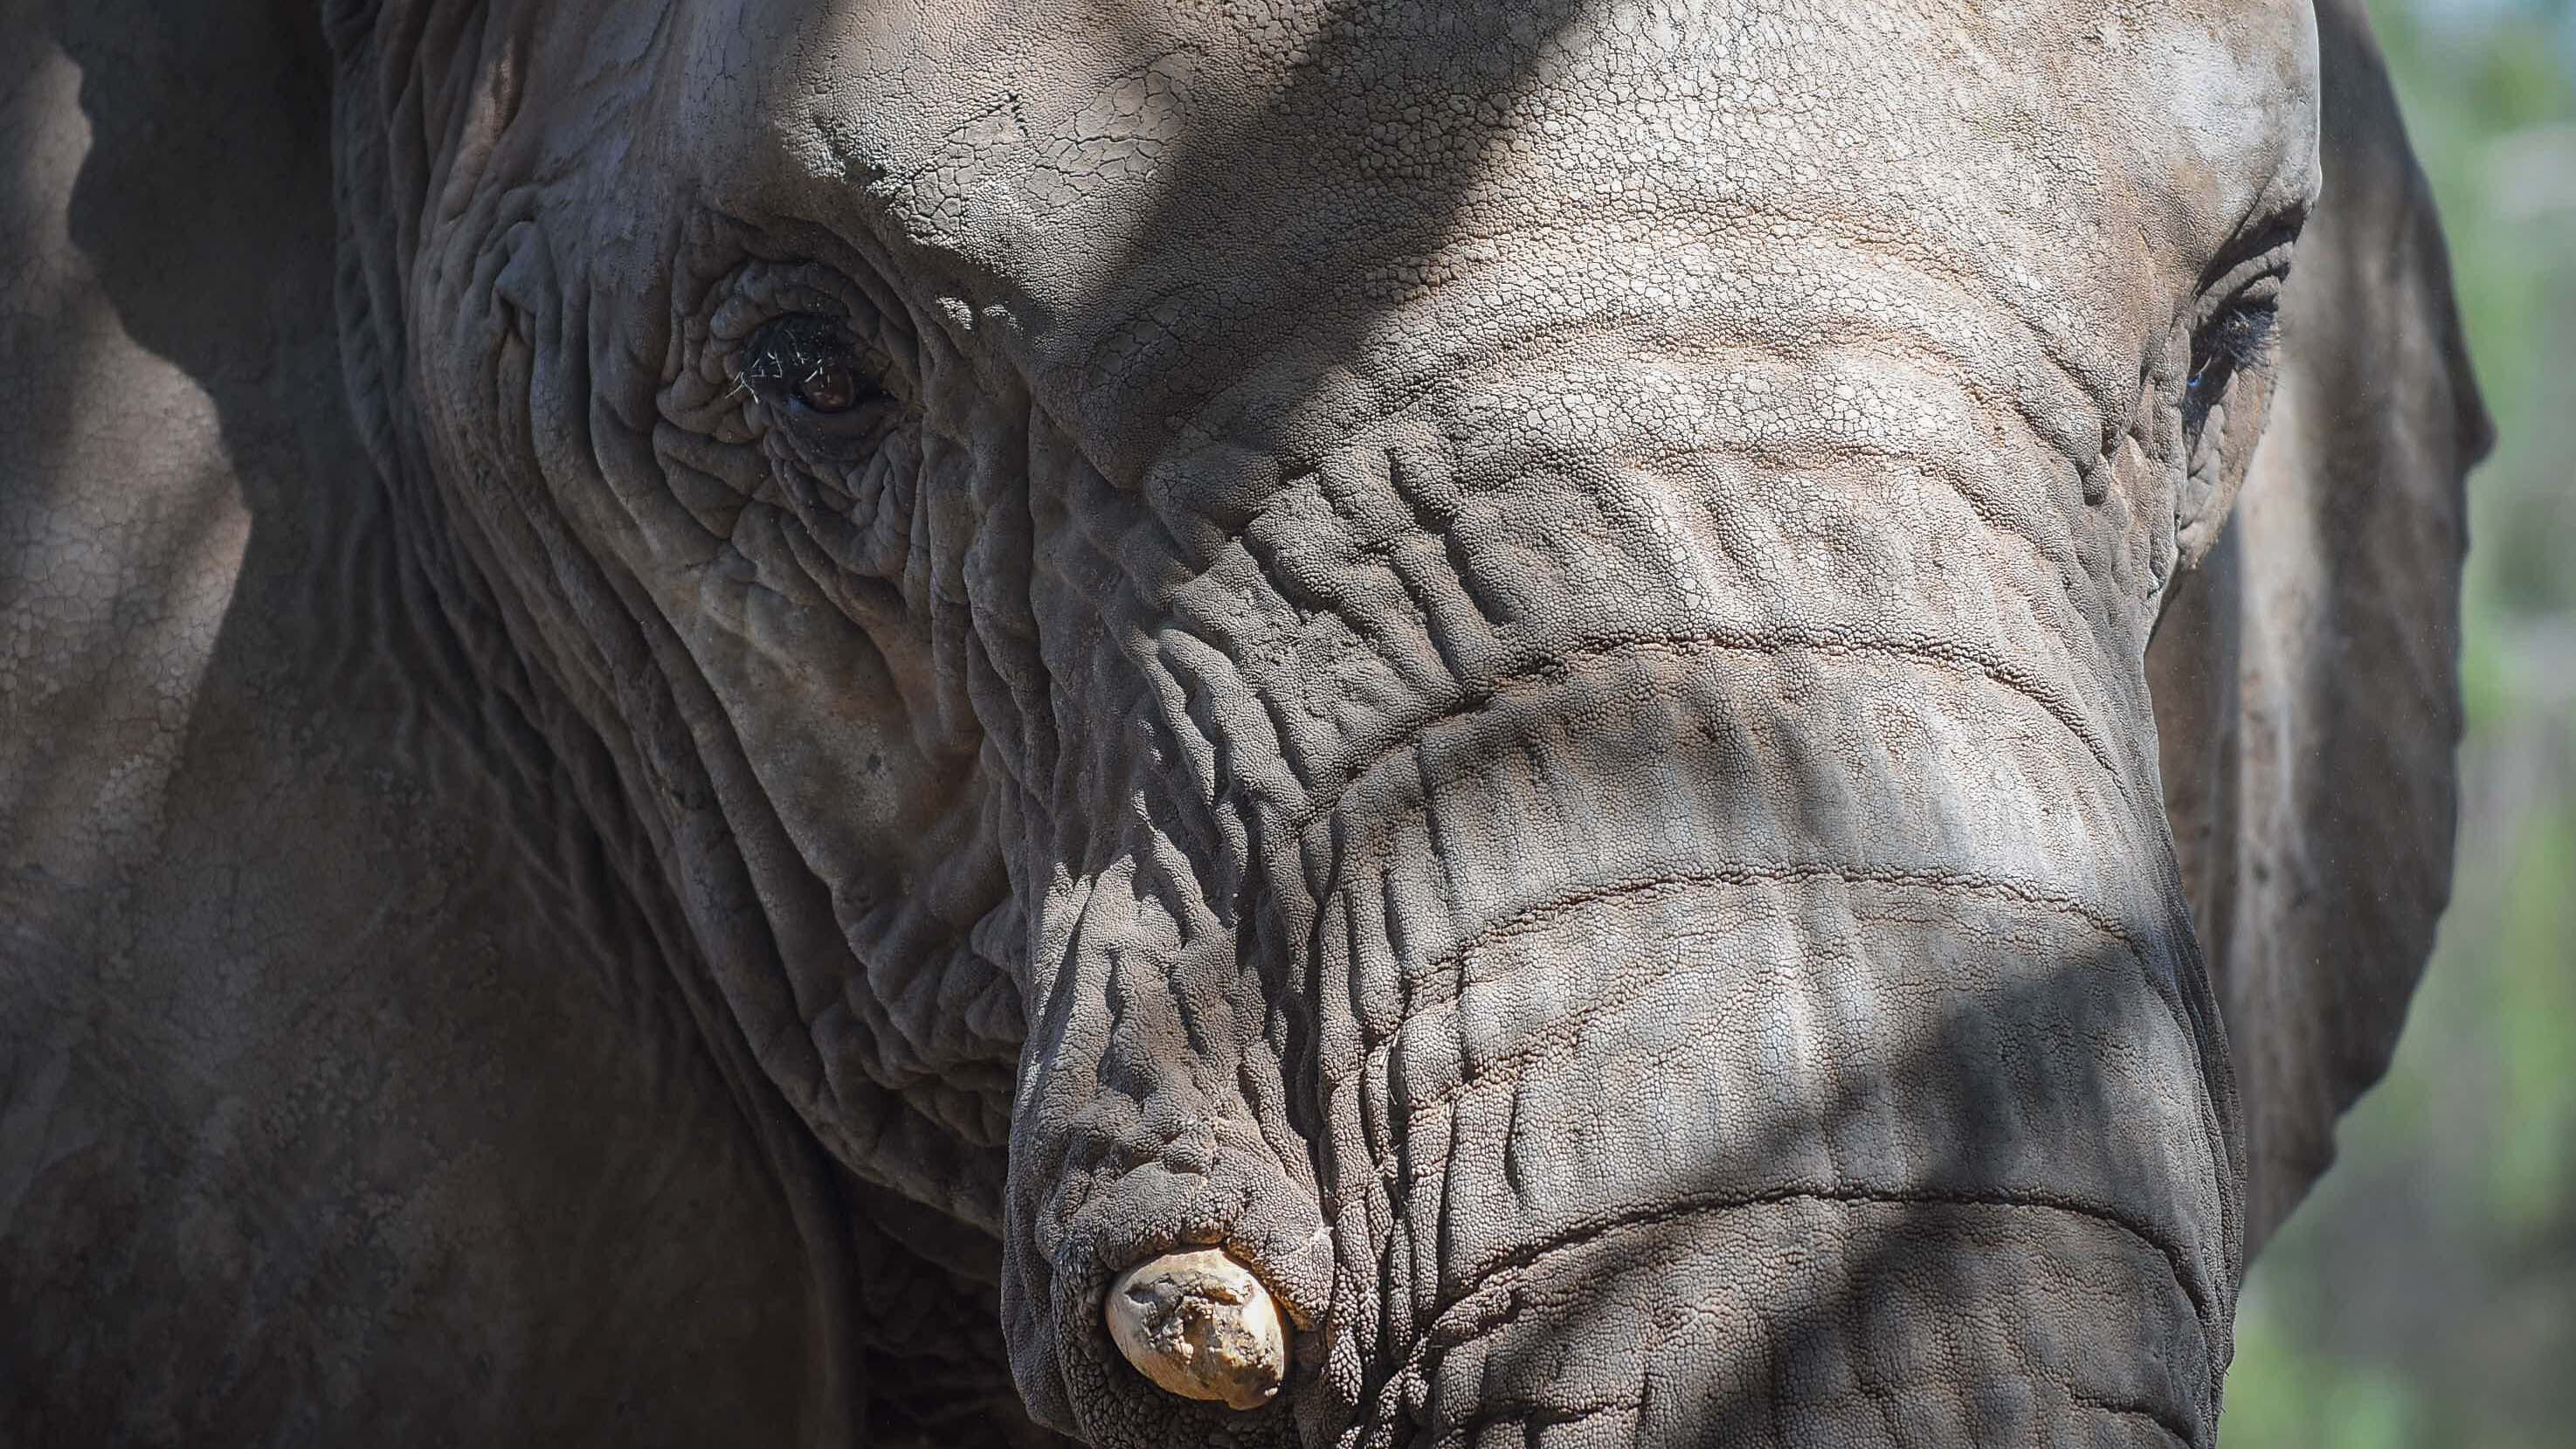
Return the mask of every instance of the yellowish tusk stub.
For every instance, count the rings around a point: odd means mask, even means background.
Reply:
[[[1130,1269],[1113,1283],[1103,1308],[1110,1336],[1127,1360],[1160,1388],[1187,1399],[1221,1403],[1239,1411],[1259,1407],[1275,1396],[1287,1370],[1287,1331],[1273,1296],[1247,1269],[1221,1250],[1210,1248],[1163,1255]]]

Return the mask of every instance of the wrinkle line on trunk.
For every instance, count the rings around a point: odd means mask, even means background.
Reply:
[[[1614,1232],[1664,1225],[1741,1210],[1798,1202],[1997,1208],[2065,1213],[2100,1222],[2142,1242],[2158,1254],[2204,1323],[2211,1321],[2213,1308],[2185,1269],[2185,1255],[2149,1227],[2096,1204],[2050,1194],[2030,1193],[1990,1194],[1800,1185],[1742,1194],[1707,1193],[1651,1211],[1604,1214],[1512,1252],[1478,1273],[1474,1286],[1440,1304],[1427,1325],[1417,1333],[1404,1359],[1388,1372],[1376,1387],[1418,1371],[1428,1349],[1466,1341],[1476,1329],[1448,1329],[1447,1320],[1469,1309],[1495,1289],[1504,1275],[1527,1269]]]
[[[1462,683],[1457,707],[1421,721],[1353,767],[1325,799],[1315,800],[1289,818],[1289,829],[1301,831],[1339,806],[1350,790],[1387,761],[1413,747],[1439,726],[1467,718],[1517,685],[1548,678],[1577,663],[1659,653],[1684,660],[1715,653],[1779,654],[1797,648],[1830,656],[1873,655],[1901,661],[1928,662],[1979,676],[2031,701],[2065,728],[2087,751],[2125,797],[2135,798],[2128,776],[2115,764],[2109,745],[2070,701],[2035,675],[1975,646],[1933,636],[1872,635],[1781,627],[1755,631],[1714,631],[1700,634],[1597,638],[1571,643],[1530,666]]]
[[[1406,976],[1412,985],[1460,978],[1454,968],[1471,952],[1543,927],[1564,913],[1602,901],[1719,886],[1827,881],[1966,894],[2053,911],[2081,920],[2117,942],[2143,965],[2148,956],[2147,942],[2134,927],[2071,895],[2030,882],[1986,874],[1800,862],[1760,862],[1687,873],[1653,875],[1590,885],[1488,925]],[[1373,1043],[1348,1074],[1320,1074],[1327,1097],[1383,1059],[1395,1039],[1393,1033]],[[1424,1011],[1452,1003],[1453,994],[1408,1000],[1403,1020],[1410,1023]],[[1414,1119],[1481,1079],[1479,1075],[1407,1114]],[[1383,1177],[1385,1162],[1375,1163]]]

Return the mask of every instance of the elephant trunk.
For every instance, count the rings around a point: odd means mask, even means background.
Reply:
[[[1608,337],[1582,368],[1539,354],[1351,445],[1276,463],[1259,512],[1181,543],[1204,550],[1124,650],[1159,744],[1109,749],[1056,773],[1126,810],[1056,810],[1092,830],[1040,921],[1032,1043],[1014,1123],[1013,1228],[1005,1291],[1020,1382],[1042,1414],[1102,1444],[1608,1442],[2048,1443],[2210,1440],[2239,1259],[2233,1089],[2162,820],[2141,658],[2171,525],[2066,469],[2066,436],[1992,420],[1912,361],[1861,351],[1675,381]],[[1677,414],[1694,387],[1825,417],[1848,392],[1881,420],[1849,438],[1763,435]],[[1249,465],[1211,448],[1196,477]]]
[[[1130,1165],[1101,1206],[1144,1181],[1185,1180],[1212,1194],[1208,1233],[1101,1263],[1246,1265],[1232,1288],[1129,1302],[1112,1286],[1108,1328],[1161,1311],[1165,1348],[1116,1347],[1164,1391],[1279,1417],[1308,1443],[1985,1444],[2210,1442],[2236,1272],[2224,1070],[2159,828],[2097,754],[2030,695],[1912,652],[1691,646],[1655,639],[1563,658],[1436,721],[1346,785],[1300,837],[1323,886],[1306,936],[1308,1040],[1275,1069],[1316,1094],[1311,1185],[1242,1110],[1216,1106],[1197,1146]],[[1168,1038],[1199,1077],[1209,1022],[1204,1007]]]
[[[1336,884],[1325,904],[1319,981],[1348,985],[1320,1051],[1340,1303],[1361,1304],[1322,1379],[1356,1386],[1357,1443],[1924,1444],[2208,1442],[2234,1279],[2224,1074],[2157,818],[2038,697],[1927,651],[1747,641],[1708,648],[1655,640],[1568,658],[1424,732],[1414,765],[1355,786],[1330,830]]]

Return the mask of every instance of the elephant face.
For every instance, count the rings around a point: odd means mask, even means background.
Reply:
[[[2272,304],[2318,182],[2315,22],[2297,3],[2027,6],[1537,3],[495,5],[464,20],[425,0],[343,35],[343,177],[388,223],[360,241],[352,356],[411,385],[388,445],[563,730],[597,738],[620,811],[767,1076],[851,1174],[991,1235],[1014,1379],[1039,1420],[1104,1445],[1271,1442],[2207,1442],[2241,1252],[2234,1093],[2164,821],[2143,658],[2168,579],[2216,530],[2264,419]],[[1214,1273],[1118,1306],[1121,1274],[1207,1249]],[[1265,1322],[1280,1347],[1209,1344]],[[1209,1354],[1249,1376],[1205,1395]]]

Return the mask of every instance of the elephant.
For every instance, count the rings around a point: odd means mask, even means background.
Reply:
[[[2449,886],[2464,475],[2489,445],[2433,207],[2358,0],[1689,0],[323,0],[9,0],[0,34],[0,1084],[0,1431],[12,1445],[237,1444],[2213,1445],[2245,1263],[2331,1159],[2334,1120],[2383,1070]]]

